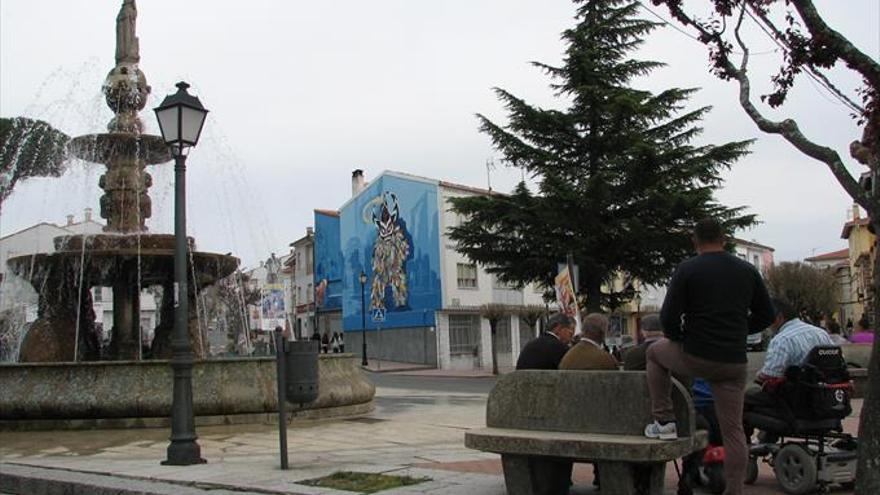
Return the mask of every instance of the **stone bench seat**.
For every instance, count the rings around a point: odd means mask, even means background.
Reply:
[[[465,447],[501,454],[506,487],[508,495],[534,495],[538,490],[536,462],[551,459],[596,463],[601,477],[601,492],[617,495],[658,494],[663,493],[666,462],[685,456],[707,445],[705,432],[696,433],[693,405],[688,391],[679,383],[673,380],[672,393],[679,439],[667,441],[646,438],[643,434],[644,427],[652,421],[646,372],[596,371],[519,370],[499,378],[488,399],[485,428],[472,429],[465,433]]]
[[[681,458],[706,444],[706,431],[698,431],[694,437],[686,437],[671,441],[655,440],[639,436],[628,436],[613,434],[560,432],[497,428],[481,428],[467,432],[465,446],[472,449],[490,452],[534,456],[562,457],[576,461],[590,461],[661,462]]]

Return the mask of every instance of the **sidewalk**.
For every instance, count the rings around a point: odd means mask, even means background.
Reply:
[[[351,492],[310,487],[299,483],[341,470],[427,477],[430,481],[381,493],[385,495],[503,495],[505,491],[499,456],[463,448],[464,430],[484,425],[486,394],[446,393],[381,387],[377,392],[377,411],[370,417],[292,425],[288,432],[290,471],[279,470],[277,429],[272,425],[243,425],[206,427],[198,429],[199,440],[207,464],[182,467],[162,466],[169,432],[163,429],[50,432],[0,432],[0,493],[10,490],[4,482],[27,474],[40,480],[55,479],[69,488],[77,477],[80,489],[63,492],[88,494],[165,493],[227,495],[224,490],[258,494],[345,495]],[[782,494],[769,467],[762,464],[758,482],[745,490],[746,495]],[[592,472],[588,465],[576,465],[574,495],[594,494]],[[676,475],[671,463],[667,468],[667,494],[675,493]],[[845,426],[849,432],[857,428],[857,410]],[[120,491],[119,486],[137,486],[139,491]],[[837,489],[834,494],[850,493]]]

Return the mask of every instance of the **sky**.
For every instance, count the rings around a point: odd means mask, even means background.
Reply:
[[[567,0],[445,0],[441,2],[398,0],[299,2],[272,0],[237,2],[223,0],[139,1],[137,26],[142,68],[153,91],[141,117],[150,133],[159,134],[152,109],[184,79],[210,112],[200,143],[187,160],[188,230],[200,250],[235,254],[250,268],[273,253],[284,254],[313,222],[313,208],[336,209],[351,196],[351,170],[364,169],[367,181],[387,169],[509,192],[522,177],[520,170],[497,166],[487,177],[486,160],[501,158],[478,128],[477,112],[503,125],[507,115],[491,89],[499,86],[533,104],[548,108],[565,108],[548,85],[549,79],[528,62],[560,63],[565,47],[559,35],[574,24],[575,5]],[[737,105],[737,85],[712,77],[704,46],[674,28],[663,27],[655,31],[632,57],[663,62],[668,65],[631,85],[656,92],[672,87],[700,87],[686,109],[713,106],[696,145],[757,138],[750,154],[724,174],[725,183],[717,198],[727,206],[744,206],[763,223],[737,235],[776,248],[776,260],[795,260],[847,247],[840,234],[852,203],[823,164],[803,156],[780,137],[762,134]],[[39,117],[72,136],[103,131],[112,116],[99,89],[114,62],[115,22],[120,0],[1,0],[0,5],[0,117]],[[63,177],[21,181],[0,212],[0,237],[43,221],[63,224],[68,213],[80,220],[87,206],[98,212],[100,166],[73,160]],[[848,144],[861,135],[847,109],[808,79],[799,79],[783,112],[762,107],[771,118],[795,117],[807,136],[838,151],[854,175],[863,169],[848,156]],[[876,0],[817,0],[817,7],[828,23],[877,60],[880,56],[880,3]],[[151,166],[153,213],[147,224],[151,232],[170,233],[173,229],[173,170],[167,164]],[[755,94],[769,92],[769,77],[781,63],[772,41],[759,31],[747,32],[755,54],[750,69]],[[829,77],[850,95],[860,82],[845,70],[833,69]],[[651,10],[668,20],[668,13],[647,3]],[[643,17],[659,20],[643,8]]]

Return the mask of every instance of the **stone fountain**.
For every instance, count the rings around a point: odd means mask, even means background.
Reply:
[[[151,214],[149,165],[160,165],[172,159],[160,137],[144,134],[138,112],[144,108],[150,89],[139,67],[138,40],[135,34],[136,9],[134,0],[125,0],[117,20],[116,65],[107,77],[103,90],[114,116],[106,133],[76,137],[69,144],[70,154],[107,167],[99,182],[103,192],[100,215],[108,221],[104,233],[97,235],[73,235],[54,238],[55,252],[10,258],[8,268],[31,283],[39,294],[38,316],[23,340],[18,364],[0,363],[0,429],[35,429],[168,427],[171,408],[172,374],[170,363],[164,359],[138,360],[140,288],[162,287],[161,319],[152,344],[152,358],[169,358],[173,319],[173,235],[150,234],[144,222]],[[277,406],[274,357],[197,359],[192,370],[194,411],[197,425],[269,421]],[[289,405],[291,417],[318,419],[364,415],[372,411],[375,387],[364,377],[353,354],[322,355],[319,364],[320,396],[308,405]],[[189,302],[194,309],[197,292],[234,271],[239,264],[236,257],[196,251],[194,241],[189,238]],[[92,361],[96,357],[91,292],[92,286],[113,287],[113,317],[112,338],[107,361]],[[191,343],[200,342],[195,310],[188,325]],[[204,358],[202,345],[192,345],[198,358]]]
[[[29,281],[39,295],[38,319],[32,324],[21,345],[18,362],[95,360],[99,357],[90,289],[95,286],[111,287],[113,294],[113,316],[112,337],[108,351],[103,357],[112,360],[134,360],[140,357],[140,296],[142,288],[161,287],[162,298],[159,321],[151,347],[153,357],[170,357],[170,337],[173,325],[173,235],[149,233],[145,221],[152,215],[149,189],[153,181],[145,167],[170,162],[171,156],[161,137],[144,133],[144,126],[138,114],[145,107],[151,89],[139,65],[139,42],[135,33],[137,10],[134,0],[125,0],[116,21],[116,65],[108,74],[102,89],[107,104],[114,114],[105,133],[79,136],[71,140],[67,148],[71,155],[89,162],[103,164],[107,170],[98,181],[104,193],[100,199],[100,216],[107,221],[103,234],[59,236],[54,239],[55,253],[11,257],[7,264],[13,272]],[[235,271],[240,260],[232,256],[196,251],[193,239],[188,237],[190,307],[195,308],[196,293]],[[204,357],[195,311],[191,311],[189,330],[196,357]]]

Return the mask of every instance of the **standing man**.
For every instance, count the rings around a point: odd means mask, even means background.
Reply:
[[[527,343],[520,353],[516,366],[516,370],[525,369],[558,369],[561,360],[568,350],[575,328],[575,320],[562,313],[557,313],[549,318],[546,331],[536,338]]]
[[[709,383],[713,394],[726,453],[725,465],[726,495],[741,495],[747,462],[747,448],[742,423],[743,402],[747,373],[746,340],[748,334],[760,332],[774,321],[775,313],[760,273],[749,263],[724,251],[725,236],[721,224],[715,219],[703,219],[696,224],[693,237],[697,255],[681,263],[673,274],[661,311],[661,320],[666,337],[652,344],[647,351],[647,378],[655,421],[646,427],[645,434],[648,438],[675,439],[677,435],[671,393],[671,372],[680,375],[703,378]]]

